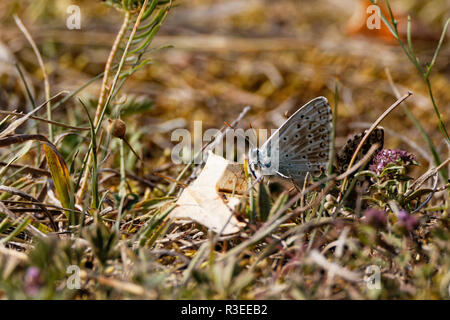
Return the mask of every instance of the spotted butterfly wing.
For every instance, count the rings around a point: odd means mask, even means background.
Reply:
[[[339,175],[344,172],[348,169],[348,165],[357,147],[361,141],[367,130],[351,137],[337,154],[336,157],[336,171]],[[374,153],[373,156],[383,149],[384,141],[384,129],[381,127],[376,127],[371,133],[368,138],[363,145],[356,158],[356,162],[360,160],[369,150],[374,144],[380,145]]]
[[[291,179],[296,185],[301,186],[308,171],[317,176],[322,171],[327,170],[329,158],[330,138],[332,123],[331,109],[326,98],[319,97],[312,100],[303,106],[292,115],[263,145],[260,150],[263,158],[271,152],[271,148],[274,148],[279,160],[277,174],[285,178]]]
[[[336,172],[340,174],[344,173],[348,168],[349,163],[355,152],[357,147],[368,130],[357,134],[350,138],[336,156]],[[349,193],[344,201],[345,207],[355,208],[356,200],[367,192],[370,185],[371,184],[370,177],[366,176],[359,176],[355,182],[355,186]],[[383,148],[384,142],[384,130],[381,126],[372,131],[368,138],[363,145],[356,158],[356,162],[363,158],[374,144],[378,144],[379,146],[372,156],[372,158]],[[362,209],[366,208],[367,204],[366,202],[362,202],[361,206]],[[369,161],[365,168],[368,166],[371,161]]]

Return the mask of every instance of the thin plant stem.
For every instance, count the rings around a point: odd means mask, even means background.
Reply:
[[[52,122],[52,110],[50,98],[50,88],[48,76],[42,57],[33,39],[21,20],[17,15],[14,15],[15,22],[26,38],[30,44],[35,54],[43,74],[44,79],[45,95],[47,102],[47,119]],[[52,143],[54,140],[54,136],[52,123],[48,123],[49,139]]]
[[[392,25],[389,22],[380,9],[381,18],[383,22],[388,28],[399,44],[402,49],[410,60],[416,67],[424,79],[430,96],[434,111],[438,119],[438,126],[443,136],[445,137],[447,144],[450,144],[450,137],[445,127],[439,110],[433,95],[429,78],[431,71],[435,64],[439,52],[446,35],[447,29],[450,23],[450,18],[446,21],[437,47],[431,62],[427,67],[427,70],[425,71],[414,52],[411,39],[411,32],[410,19],[408,19],[407,37],[408,47],[405,46],[399,35],[396,21],[392,11],[388,0],[384,0],[388,9]],[[375,5],[379,7],[375,0],[369,0]]]
[[[119,45],[124,35],[129,24],[130,18],[130,12],[126,11],[122,25],[116,37],[108,58],[103,75],[102,85],[100,90],[100,94],[99,98],[96,112],[93,123],[95,129],[99,121],[102,111],[107,106],[104,106],[104,101],[107,91],[108,93],[107,83],[114,59],[118,50]],[[82,200],[82,196],[85,194],[88,184],[89,168],[93,160],[91,151],[89,153],[88,159],[85,168],[81,173],[82,177],[80,184],[80,188],[77,197],[79,204]],[[94,131],[97,133],[97,130]]]

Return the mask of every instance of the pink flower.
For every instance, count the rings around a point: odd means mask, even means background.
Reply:
[[[372,171],[378,174],[382,172],[387,165],[391,163],[402,165],[409,165],[415,162],[415,156],[403,150],[397,149],[383,149],[375,156],[369,168]]]
[[[374,208],[369,208],[364,212],[364,216],[368,224],[371,225],[376,228],[382,228],[386,226],[387,222],[387,217],[385,211]]]
[[[39,291],[43,284],[43,282],[41,276],[41,271],[38,267],[32,266],[27,269],[25,275],[25,289],[26,293],[30,296],[35,296]]]
[[[398,225],[406,230],[406,231],[411,232],[415,229],[416,229],[419,224],[419,220],[417,216],[411,215],[410,216],[406,210],[400,210],[400,211],[397,216],[398,218]]]

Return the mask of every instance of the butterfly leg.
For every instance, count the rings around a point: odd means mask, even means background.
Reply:
[[[248,192],[256,186],[264,177],[262,174],[260,177],[255,180],[255,181],[250,187],[247,192]]]
[[[283,174],[278,171],[276,171],[276,174],[288,180],[292,183],[293,186],[294,187],[289,190],[289,193],[294,188],[297,189],[298,192],[301,192],[300,188],[298,187],[294,181],[295,180],[291,177],[293,176],[288,176]]]
[[[275,171],[275,173],[283,178],[291,180],[293,179],[289,176],[287,176],[283,174],[278,171]]]

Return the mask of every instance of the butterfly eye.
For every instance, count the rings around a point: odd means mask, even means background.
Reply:
[[[299,135],[297,134],[296,133],[295,138],[298,139]]]

